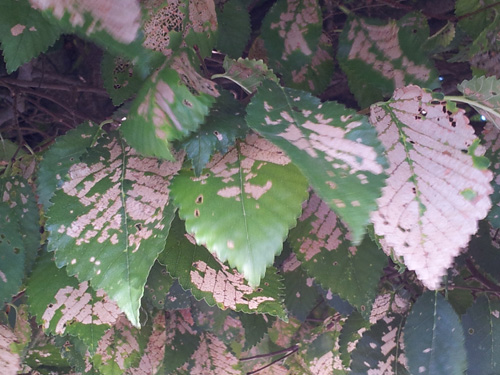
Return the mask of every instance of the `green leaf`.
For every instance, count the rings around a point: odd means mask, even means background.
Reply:
[[[481,167],[477,169],[474,158],[481,157],[484,149],[477,148],[475,155],[465,153],[476,141],[474,130],[462,109],[454,109],[446,101],[437,99],[429,92],[416,86],[411,85],[394,91],[394,96],[389,102],[372,106],[370,120],[377,130],[386,150],[386,154],[391,166],[387,171],[389,177],[382,196],[378,201],[378,209],[371,217],[376,235],[385,237],[380,242],[385,253],[404,259],[404,264],[413,271],[428,289],[437,289],[446,271],[452,264],[453,260],[468,243],[471,235],[477,230],[477,222],[485,217],[491,206],[490,198],[492,173]],[[472,195],[476,197],[472,200],[466,199]]]
[[[102,289],[115,301],[135,326],[139,326],[139,313],[140,301],[149,272],[158,254],[162,251],[175,208],[169,203],[169,182],[182,165],[182,156],[179,161],[169,162],[139,157],[115,132],[103,136],[89,152],[81,158],[82,162],[73,165],[69,171],[69,178],[56,193],[52,199],[54,204],[49,210],[46,228],[50,232],[48,246],[49,251],[55,251],[57,267],[67,266],[68,274],[77,276],[80,281],[90,280],[94,289]]]
[[[244,352],[258,344],[263,338],[273,323],[273,319],[269,316],[261,314],[251,314],[239,313],[238,315],[241,322],[245,331],[245,344],[243,348]]]
[[[500,182],[499,178],[500,172],[500,130],[490,122],[487,122],[482,132],[481,137],[486,149],[485,155],[490,161],[490,169],[494,175],[494,179],[492,185],[494,190],[490,197],[493,206],[489,212],[487,218],[492,226],[495,228],[500,228]]]
[[[398,21],[391,20],[386,24],[379,20],[356,18],[351,17],[345,25],[339,40],[338,57],[341,68],[347,75],[350,88],[361,107],[367,107],[373,103],[388,97],[393,93],[394,89],[399,88],[411,83],[432,89],[439,87],[438,73],[423,51],[415,46],[423,44],[427,39],[429,35],[427,19],[419,13],[411,13]]]
[[[251,94],[257,90],[264,80],[268,79],[278,83],[278,79],[274,72],[267,67],[262,60],[258,60],[238,58],[238,60],[234,60],[226,56],[223,62],[223,67],[226,73],[212,75],[211,79],[224,78],[229,80],[240,86],[247,94]]]
[[[232,58],[236,58],[242,55],[245,48],[250,37],[251,28],[250,21],[250,15],[247,8],[247,4],[241,0],[230,0],[223,4],[223,9],[216,8],[218,24],[218,38],[216,44],[216,49]]]
[[[324,288],[330,290],[348,301],[360,311],[365,317],[369,316],[372,303],[376,296],[378,282],[383,272],[383,268],[387,262],[387,258],[368,237],[357,247],[350,244],[350,234],[336,216],[318,196],[312,195],[304,207],[304,211],[296,228],[291,231],[289,238],[290,243],[303,267],[312,278]]]
[[[241,274],[218,261],[205,247],[196,245],[193,237],[185,233],[184,226],[182,220],[174,219],[168,238],[164,252],[160,254],[158,260],[165,265],[171,275],[178,278],[180,285],[185,289],[189,289],[197,299],[204,299],[210,305],[216,304],[223,309],[231,309],[248,313],[264,313],[286,319],[286,315],[282,303],[282,291],[284,287],[281,279],[276,273],[276,269],[269,267],[261,283],[261,287],[255,289],[249,286]]]
[[[380,320],[366,332],[364,332],[362,337],[358,342],[356,348],[351,354],[352,361],[350,374],[355,375],[374,374],[394,374],[409,375],[410,373],[406,367],[406,360],[402,350],[403,346],[402,329],[403,320],[401,316],[389,314]],[[425,372],[425,369],[420,368],[411,373],[441,374],[440,372]],[[443,375],[448,372],[442,372]]]
[[[174,62],[170,62],[172,68],[166,66],[152,75],[138,93],[126,121],[122,125],[121,130],[130,145],[143,155],[157,157],[172,160],[173,158],[170,148],[170,142],[177,139],[181,139],[188,135],[191,131],[195,131],[204,120],[218,93],[212,82],[202,78],[185,60],[187,55],[183,54]]]
[[[182,142],[182,146],[186,151],[187,157],[191,160],[194,170],[195,175],[199,176],[212,155],[216,151],[224,154],[228,151],[229,147],[234,145],[236,138],[244,138],[248,130],[248,128],[244,119],[245,111],[243,105],[239,102],[227,91],[222,91],[205,122],[199,131],[192,134]]]
[[[489,299],[481,295],[476,301],[472,307],[468,309],[466,314],[462,317],[462,321],[465,337],[465,346],[467,351],[468,369],[468,374],[495,374],[500,372],[500,305],[499,301]]]
[[[0,12],[0,41],[2,45],[2,51],[6,65],[7,71],[9,74],[18,69],[18,67],[36,57],[41,53],[46,51],[50,46],[54,44],[60,34],[60,30],[45,19],[40,12],[31,7],[28,0],[6,0],[2,2],[2,12]]]
[[[430,291],[425,293],[416,301],[407,319],[404,329],[404,344],[408,366],[410,373],[427,374],[439,374],[462,375],[467,367],[466,356],[462,326],[456,313],[446,300],[437,292]]]
[[[344,367],[350,367],[352,351],[354,350],[357,344],[366,330],[370,328],[370,323],[366,320],[363,317],[359,312],[355,311],[347,318],[343,325],[342,330],[340,333],[338,342],[339,346],[340,356]]]
[[[307,178],[315,191],[342,219],[351,228],[353,241],[360,242],[364,235],[370,212],[376,208],[376,200],[384,183],[385,175],[383,171],[386,165],[385,159],[382,155],[382,149],[374,130],[365,117],[354,112],[335,102],[320,103],[318,99],[305,92],[281,87],[273,82],[266,81],[253,98],[247,110],[247,121],[248,125],[286,152],[293,162]]]
[[[466,79],[460,84],[457,87],[464,95],[467,99],[466,103],[471,105],[478,112],[483,115],[499,129],[500,129],[500,80],[493,76],[491,77],[475,77],[468,81]]]
[[[83,375],[100,375],[100,374],[91,363],[89,358],[90,354],[85,344],[77,338],[72,336],[56,336],[54,339],[55,343],[61,350],[62,357],[68,361],[72,368]]]
[[[470,241],[467,254],[472,257],[476,266],[483,272],[494,278],[498,282],[500,282],[500,270],[498,266],[500,263],[500,240],[498,236],[498,230],[490,227],[486,221],[481,221],[479,224],[479,228],[477,232]]]
[[[102,290],[96,292],[90,288],[87,281],[79,283],[77,279],[67,275],[66,270],[57,268],[52,259],[52,254],[44,253],[40,258],[28,282],[26,291],[31,314],[36,316],[37,320],[47,334],[70,335],[78,337],[85,345],[91,354],[95,353],[99,341],[107,330],[115,323],[121,313],[116,303],[109,299]]]
[[[90,121],[81,124],[76,128],[71,130],[64,135],[57,137],[55,143],[43,155],[43,159],[40,163],[37,178],[37,188],[38,202],[43,205],[46,211],[52,204],[50,201],[56,189],[61,187],[66,179],[69,168],[74,164],[80,161],[80,157],[94,144],[102,132],[101,127]]]
[[[144,290],[144,298],[147,303],[152,306],[159,309],[163,309],[165,305],[165,298],[171,287],[174,283],[174,279],[168,274],[164,266],[157,262],[155,262],[149,274]]]
[[[197,242],[203,244],[223,262],[228,261],[231,267],[236,267],[244,276],[252,287],[258,286],[268,267],[273,264],[274,256],[281,252],[283,242],[290,227],[294,225],[300,213],[302,201],[307,197],[307,182],[282,151],[264,139],[252,134],[247,137],[245,141],[240,141],[224,155],[218,154],[214,156],[201,176],[197,178],[192,171],[183,170],[172,184],[172,192],[176,205],[180,206],[179,213],[180,217],[186,220],[186,231],[195,235]]]

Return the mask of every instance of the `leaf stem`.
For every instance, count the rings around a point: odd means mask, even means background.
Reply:
[[[496,117],[500,118],[500,113],[498,112],[494,109],[478,102],[473,100],[468,99],[462,96],[445,96],[444,99],[447,100],[451,101],[464,103],[476,108],[478,108]]]
[[[243,361],[256,359],[260,358],[271,357],[280,354],[287,353],[291,351],[292,353],[298,350],[299,346],[295,344],[291,346],[290,347],[273,352],[253,356],[249,357],[240,358],[240,361]]]

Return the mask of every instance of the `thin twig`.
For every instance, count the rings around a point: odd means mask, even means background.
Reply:
[[[255,359],[269,357],[280,354],[290,352],[288,351],[298,350],[298,345],[296,344],[288,348],[279,350],[277,351],[264,354],[257,355],[250,357],[248,357],[240,358],[240,361],[252,360]]]
[[[298,345],[295,345],[295,348],[291,351],[283,356],[277,359],[262,367],[252,371],[246,373],[246,375],[251,375],[261,371],[284,359],[298,351],[299,348]]]
[[[5,77],[0,79],[0,85],[6,86],[10,85],[19,87],[30,88],[46,89],[63,91],[67,91],[86,92],[93,93],[104,96],[109,96],[105,89],[83,85],[76,84],[74,81],[69,84],[60,84],[46,83],[41,81],[26,81]]]

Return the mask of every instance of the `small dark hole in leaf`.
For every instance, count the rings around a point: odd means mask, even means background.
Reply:
[[[497,94],[497,92],[493,91],[490,93],[494,96],[498,95]]]
[[[195,209],[194,214],[195,217],[200,217],[200,211],[197,209]]]
[[[256,289],[256,292],[262,292],[263,290],[263,288],[260,288],[260,287]]]
[[[419,120],[422,118],[420,116],[416,115],[415,118],[415,120]]]
[[[413,34],[416,34],[417,32],[416,28],[415,30],[414,28],[412,31]]]
[[[140,223],[136,223],[135,226],[135,227],[139,232],[142,228],[142,224]]]
[[[422,100],[422,96],[418,95],[420,96],[417,96],[417,100]]]
[[[473,328],[469,328],[468,333],[471,335],[473,335],[475,332]]]
[[[432,100],[430,103],[430,104],[435,105],[439,105],[441,102],[437,100]]]
[[[411,144],[415,144],[415,142],[411,140],[409,141]]]
[[[336,261],[332,263],[334,264],[332,265],[337,266],[338,264],[338,262]]]
[[[463,149],[460,151],[464,154],[467,154],[469,152],[467,150]]]
[[[184,99],[183,102],[184,105],[190,108],[194,107],[193,106],[192,103],[187,100]]]
[[[196,198],[195,203],[198,204],[202,204],[203,202],[203,195],[200,195]]]
[[[366,306],[362,305],[361,304],[360,309],[361,311],[365,311],[366,310]]]
[[[16,248],[13,249],[15,254],[19,254],[20,253],[20,249],[16,247]]]
[[[416,188],[414,187],[413,186],[412,191],[415,195],[416,193]]]
[[[245,296],[244,296],[241,298],[247,301],[251,300],[247,297]]]
[[[269,286],[269,283],[267,282],[264,283],[265,286]]]
[[[452,127],[456,127],[456,122],[454,121],[452,121],[451,124]]]
[[[293,110],[296,112],[301,112],[299,108],[297,106],[293,106],[292,109]]]
[[[446,112],[448,116],[452,116],[453,113],[450,111],[448,111]]]
[[[407,242],[404,242],[403,246],[407,248],[411,247],[410,246]]]
[[[53,307],[53,304],[49,304],[48,307],[51,308]]]

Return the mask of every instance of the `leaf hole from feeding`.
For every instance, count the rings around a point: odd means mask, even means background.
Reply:
[[[256,292],[260,292],[259,293],[263,291],[263,288],[259,287],[260,288],[256,288]]]
[[[490,93],[494,96],[498,95],[497,94],[497,92],[493,91]]]
[[[471,335],[473,335],[475,332],[473,328],[469,328],[468,333]]]
[[[366,310],[366,306],[362,305],[361,304],[360,309],[361,311],[365,311]]]
[[[142,229],[142,225],[141,223],[137,223],[136,222],[135,227],[138,231],[141,231]]]
[[[194,212],[194,216],[198,218],[199,216],[200,218],[200,211],[197,209],[195,209]]]
[[[198,204],[202,204],[203,202],[203,195],[201,194],[196,198],[195,203]]]
[[[270,283],[266,282],[263,284],[268,287],[270,285],[268,284]]]
[[[194,107],[193,106],[191,102],[185,99],[184,98],[183,103],[184,105],[190,108]]]
[[[452,121],[451,124],[452,127],[456,127],[456,122],[454,121]]]
[[[334,264],[332,265],[337,266],[338,264],[338,262],[336,261],[332,263]]]

